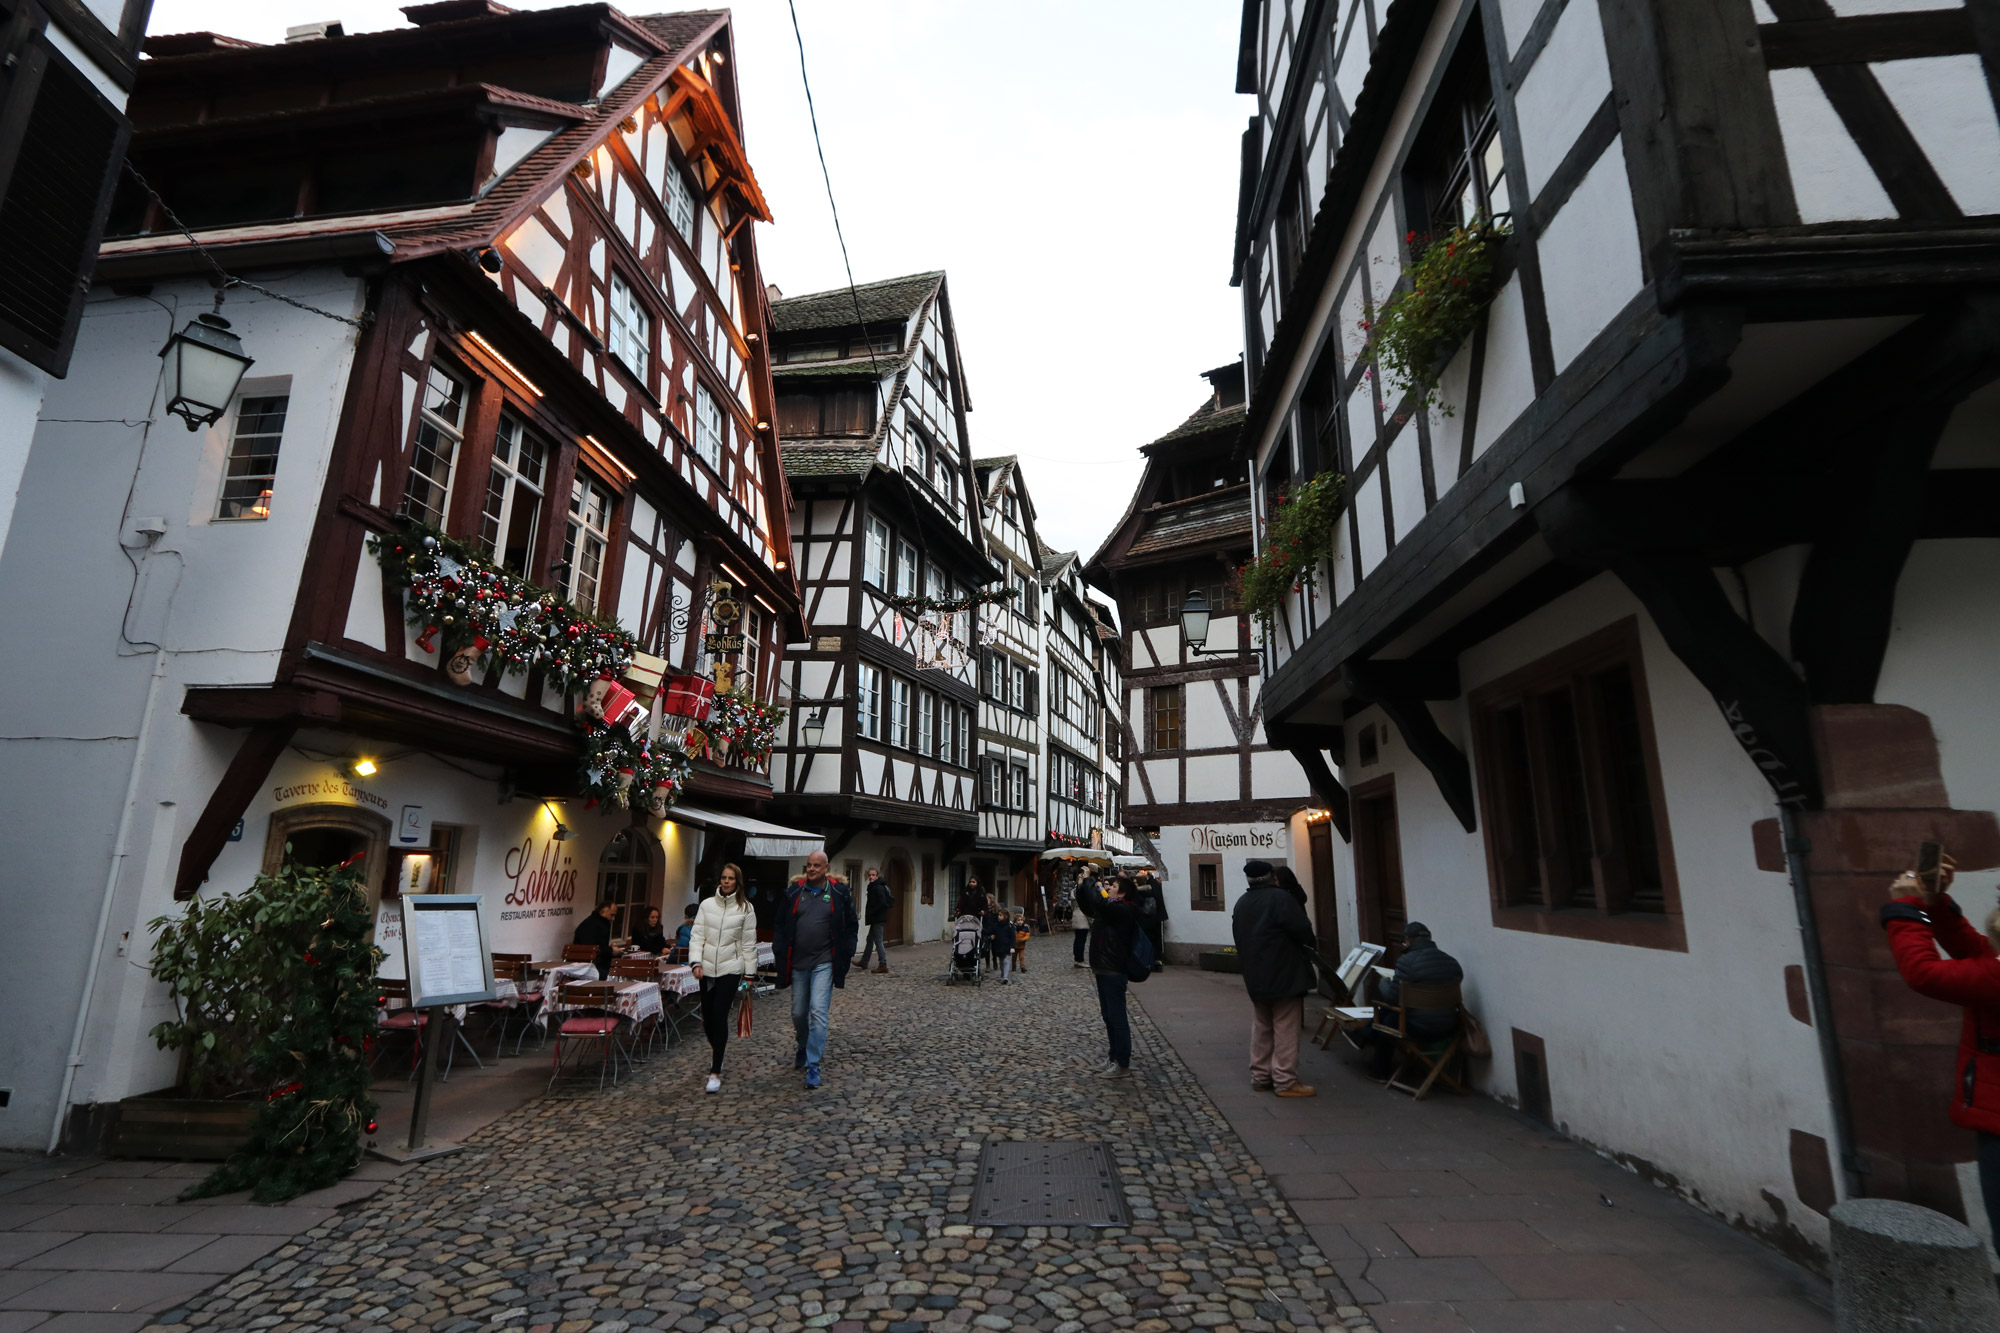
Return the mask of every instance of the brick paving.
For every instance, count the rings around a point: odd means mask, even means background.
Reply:
[[[617,1333],[636,1328],[910,1333],[1018,1329],[1044,1333],[1372,1329],[1315,1239],[1151,1022],[1134,1007],[1135,1080],[1106,1084],[1086,1076],[1103,1051],[1093,989],[1053,940],[1030,952],[1031,972],[1013,987],[945,988],[940,945],[896,950],[893,974],[857,976],[836,997],[824,1088],[808,1094],[794,1070],[786,997],[765,996],[752,1038],[734,1044],[724,1093],[704,1096],[705,1050],[691,1040],[613,1088],[544,1097],[467,1137],[468,1152],[412,1169],[265,1254],[203,1296],[150,1296],[151,1329],[490,1329],[536,1333]],[[971,1227],[967,1218],[982,1146],[1001,1138],[1106,1140],[1122,1176],[1133,1224],[1123,1228]],[[181,1236],[184,1217],[155,1230]]]
[[[1152,1018],[1286,1197],[1347,1287],[1383,1333],[1822,1333],[1833,1328],[1828,1287],[1821,1280],[1714,1218],[1485,1097],[1436,1095],[1419,1104],[1367,1080],[1343,1042],[1302,1051],[1301,1073],[1320,1095],[1287,1102],[1247,1087],[1248,1009],[1240,978],[1173,967],[1137,989]],[[1322,1006],[1310,1000],[1308,1031]]]

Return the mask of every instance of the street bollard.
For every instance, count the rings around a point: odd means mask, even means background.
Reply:
[[[1971,1330],[2000,1330],[2000,1293],[1986,1259],[1984,1244],[1974,1231],[1945,1215],[1913,1204],[1884,1199],[1857,1199],[1838,1204],[1830,1213],[1836,1333],[1967,1333]]]

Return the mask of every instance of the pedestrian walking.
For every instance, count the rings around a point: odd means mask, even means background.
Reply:
[[[879,962],[873,971],[879,975],[888,973],[884,935],[887,920],[893,905],[893,893],[877,869],[871,866],[867,872],[867,881],[864,898],[864,923],[867,929],[866,942],[855,967],[865,970],[872,952]]]
[[[1033,930],[1026,916],[1024,908],[1016,906],[1013,913],[1012,929],[1014,944],[1012,955],[1014,972],[1022,973],[1026,971],[1025,958],[1028,945],[1033,936]]]
[[[1090,935],[1089,916],[1080,912],[1082,888],[1096,883],[1096,874],[1094,869],[1085,872],[1082,880],[1071,896],[1071,919],[1073,939],[1073,967],[1080,969],[1090,967],[1087,958],[1087,948]]]
[[[982,917],[982,938],[990,967],[1000,973],[1001,985],[1010,984],[1010,974],[1014,943],[1011,921],[995,897],[988,896]]]
[[[1122,876],[1111,883],[1108,893],[1095,878],[1087,879],[1077,892],[1077,903],[1091,923],[1089,961],[1094,974],[1109,1048],[1107,1062],[1096,1074],[1101,1078],[1118,1080],[1130,1078],[1131,1036],[1127,1006],[1128,974],[1132,937],[1139,929],[1139,911],[1132,899],[1133,885]]]
[[[1163,935],[1168,916],[1164,894],[1156,877],[1150,873],[1142,873],[1135,882],[1135,900],[1140,912],[1140,926],[1152,944],[1153,958],[1152,970],[1156,973],[1164,969]]]
[[[1244,864],[1248,887],[1231,914],[1233,935],[1253,1013],[1250,1068],[1252,1089],[1275,1091],[1279,1096],[1301,1098],[1315,1096],[1315,1088],[1298,1082],[1298,1062],[1305,996],[1315,988],[1316,977],[1312,960],[1313,929],[1304,909],[1281,884],[1267,861],[1252,860]]]
[[[703,1027],[712,1051],[711,1068],[707,1076],[705,1092],[719,1093],[729,1029],[732,1002],[738,993],[747,989],[757,969],[756,914],[750,903],[740,867],[731,862],[722,867],[715,893],[700,903],[690,934],[689,961],[701,987],[700,1002]]]
[[[856,947],[859,925],[851,894],[845,882],[829,874],[825,852],[816,850],[806,856],[805,873],[788,884],[776,918],[773,941],[778,987],[792,989],[792,1012],[797,1044],[795,1067],[805,1071],[805,1087],[819,1088],[829,1024],[832,989],[843,988]]]

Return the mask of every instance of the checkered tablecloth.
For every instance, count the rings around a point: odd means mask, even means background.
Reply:
[[[662,985],[664,989],[680,996],[690,996],[700,993],[700,980],[694,976],[692,966],[679,964],[662,965]]]

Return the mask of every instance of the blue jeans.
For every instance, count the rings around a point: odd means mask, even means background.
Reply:
[[[1128,1067],[1131,1059],[1131,1034],[1127,1008],[1128,978],[1122,974],[1095,973],[1101,1012],[1109,1040],[1109,1055],[1111,1060],[1121,1067]]]
[[[865,969],[871,954],[877,958],[880,966],[886,968],[886,951],[884,937],[885,925],[878,923],[866,927],[866,941],[859,960],[854,966]]]
[[[1090,929],[1086,926],[1073,928],[1073,958],[1076,963],[1083,963],[1087,961],[1087,945]]]
[[[793,974],[792,995],[792,1015],[799,1049],[805,1052],[808,1067],[822,1064],[826,1044],[832,987],[833,967],[830,959],[809,970],[795,970]]]

